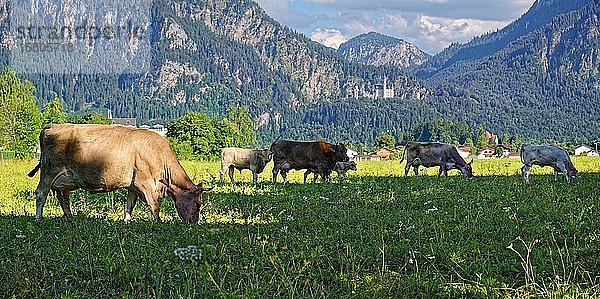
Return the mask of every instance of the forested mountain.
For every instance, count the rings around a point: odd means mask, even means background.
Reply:
[[[120,73],[56,73],[32,72],[20,74],[32,81],[37,88],[38,102],[40,106],[57,96],[64,100],[68,109],[76,111],[88,109],[111,110],[116,117],[136,117],[143,122],[167,122],[191,110],[206,112],[216,117],[222,117],[231,103],[249,106],[251,113],[260,119],[260,137],[266,140],[281,136],[292,138],[311,138],[322,132],[312,132],[306,135],[289,135],[305,122],[304,114],[320,103],[333,102],[356,95],[356,89],[362,94],[373,93],[375,84],[382,83],[384,78],[393,86],[398,99],[424,98],[425,83],[392,67],[376,67],[346,62],[331,50],[286,27],[280,25],[267,15],[255,2],[246,0],[211,0],[199,1],[177,0],[158,0],[152,2],[148,31],[151,50],[148,60],[148,70],[142,71],[127,69]],[[53,20],[52,27],[77,23],[80,13],[74,7],[84,10],[93,3],[81,0],[70,3],[52,0],[37,0],[31,7],[30,14],[45,16],[44,20]],[[140,52],[133,43],[128,50],[135,59],[140,59]],[[11,37],[4,32],[2,45],[11,50]],[[131,12],[109,10],[109,15],[124,16]],[[102,23],[102,18],[92,16],[91,22]],[[92,44],[90,52],[95,53],[97,44]],[[5,14],[4,25],[9,24]],[[379,127],[369,129],[378,131]],[[126,21],[117,19],[117,23]]]
[[[503,30],[480,37],[464,45],[454,45],[431,59],[415,72],[422,80],[393,66],[372,66],[346,61],[333,50],[314,42],[273,20],[252,0],[157,0],[150,2],[146,41],[149,47],[145,53],[141,43],[130,43],[118,57],[138,62],[139,68],[131,67],[119,72],[23,72],[20,77],[32,81],[36,88],[38,107],[58,96],[70,111],[111,110],[116,117],[137,117],[140,123],[168,122],[190,111],[205,112],[216,118],[223,118],[231,104],[248,106],[251,114],[259,120],[258,139],[263,146],[275,138],[349,140],[356,144],[371,144],[377,135],[387,132],[399,137],[426,122],[442,118],[466,124],[476,133],[482,127],[503,135],[522,136],[529,142],[581,142],[599,138],[597,129],[600,112],[598,97],[598,4],[594,1],[538,1],[526,15]],[[67,2],[55,0],[32,0],[36,5],[27,6],[29,14],[41,16],[48,25],[74,25],[87,6],[97,2],[82,0]],[[5,0],[0,6],[0,63],[11,66],[11,55],[15,50],[15,37],[8,33],[10,8]],[[373,99],[377,85],[385,80],[394,88],[394,99]],[[99,24],[108,19],[122,23],[133,11],[108,11],[105,17],[90,18]],[[86,44],[87,57],[102,57],[98,52],[101,40]],[[109,67],[120,62],[107,59],[102,66]],[[40,67],[53,62],[40,60]]]
[[[369,32],[355,37],[340,45],[337,53],[349,61],[378,66],[385,65],[390,65],[405,69],[415,67],[421,65],[429,59],[430,55],[422,51],[410,43],[400,39],[375,32]]]
[[[488,128],[497,131],[508,130],[525,133],[534,141],[569,139],[576,140],[591,140],[600,138],[600,78],[599,74],[600,60],[600,13],[598,1],[582,0],[566,1],[538,0],[527,13],[504,29],[478,37],[463,45],[453,45],[432,58],[416,73],[438,89],[447,86],[461,86],[470,100],[469,109],[472,114],[465,117],[480,117]]]

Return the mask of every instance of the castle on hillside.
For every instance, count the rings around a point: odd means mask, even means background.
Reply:
[[[395,97],[394,96],[394,89],[393,85],[390,87],[388,87],[387,82],[387,78],[384,78],[384,80],[383,84],[376,84],[375,87],[374,98],[376,99],[381,98],[386,99]]]
[[[394,98],[395,92],[393,84],[388,87],[387,78],[384,78],[383,84],[379,83],[374,85],[374,89],[372,93],[364,90],[364,85],[361,89],[357,84],[354,88],[351,93],[348,93],[347,97],[352,98],[359,99],[357,98],[364,97],[378,99],[387,99]],[[362,88],[362,92],[361,91]]]

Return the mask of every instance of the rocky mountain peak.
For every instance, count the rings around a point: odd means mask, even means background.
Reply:
[[[388,65],[400,67],[405,69],[414,67],[423,64],[430,56],[413,45],[401,39],[374,32],[369,32],[355,37],[342,44],[338,50],[338,54],[348,60],[348,61],[377,66]]]

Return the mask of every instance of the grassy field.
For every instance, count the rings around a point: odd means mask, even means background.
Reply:
[[[122,224],[126,198],[125,191],[94,195],[80,191],[72,193],[73,223],[66,222],[56,198],[49,196],[43,220],[36,224],[34,190],[40,176],[30,179],[26,175],[38,161],[16,161],[0,164],[0,294],[5,298],[65,297],[102,298],[306,297],[509,298],[547,297],[562,298],[600,297],[600,159],[578,158],[573,160],[581,175],[570,185],[561,177],[554,183],[550,169],[533,168],[530,185],[525,185],[519,173],[521,164],[518,160],[474,161],[475,180],[467,181],[455,171],[447,178],[436,178],[437,169],[429,169],[426,176],[403,178],[403,166],[396,161],[358,163],[359,172],[351,172],[348,181],[340,183],[301,184],[302,172],[290,172],[290,183],[273,185],[270,181],[270,168],[266,169],[255,186],[250,183],[250,173],[236,173],[236,179],[244,181],[233,186],[217,182],[218,162],[185,162],[184,167],[195,181],[206,179],[217,188],[204,195],[205,204],[199,225],[185,225],[178,219],[171,199],[161,200],[162,224],[152,223],[149,208],[139,201],[134,213],[134,223]]]

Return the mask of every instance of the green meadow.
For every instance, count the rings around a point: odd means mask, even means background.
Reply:
[[[473,165],[476,178],[468,182],[454,170],[449,177],[437,177],[437,168],[430,168],[421,176],[403,177],[404,167],[398,161],[358,162],[358,172],[351,172],[345,182],[303,184],[301,171],[291,171],[288,183],[271,183],[271,162],[256,184],[252,184],[250,172],[236,172],[236,185],[218,182],[219,162],[183,162],[183,166],[194,181],[207,180],[215,189],[203,195],[205,202],[198,225],[186,225],[179,220],[170,197],[161,200],[161,213],[164,223],[155,224],[145,203],[138,201],[131,224],[122,223],[126,202],[126,191],[92,194],[82,191],[71,192],[74,222],[65,222],[57,200],[49,195],[42,220],[35,223],[35,188],[40,177],[28,178],[27,174],[38,161],[0,162],[0,294],[5,298],[196,298],[214,297],[273,298],[279,297],[440,298],[592,298],[600,296],[600,158],[573,158],[580,173],[571,185],[561,175],[555,183],[550,168],[533,167],[530,186],[523,183],[518,159],[476,160]]]

